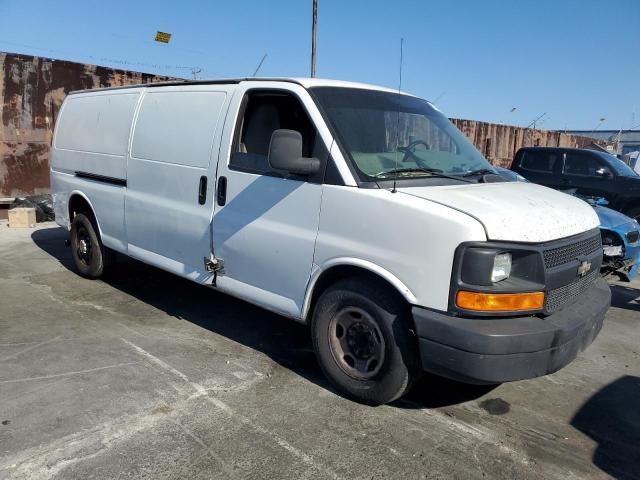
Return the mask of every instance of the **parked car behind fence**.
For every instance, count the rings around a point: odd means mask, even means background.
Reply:
[[[598,151],[586,149],[539,147],[526,147],[517,152],[510,168],[532,182],[560,190],[575,189],[576,193],[586,197],[605,198],[611,208],[640,221],[640,176],[622,161],[612,155]]]
[[[563,192],[580,197],[593,207],[600,221],[600,230],[602,238],[603,254],[603,260],[601,272],[604,276],[614,274],[624,281],[630,281],[637,276],[640,265],[640,226],[637,221],[621,213],[606,207],[608,202],[603,198],[586,197],[577,195],[575,188]],[[500,167],[495,167],[499,174],[509,181],[518,181],[529,182],[526,178],[515,171]]]

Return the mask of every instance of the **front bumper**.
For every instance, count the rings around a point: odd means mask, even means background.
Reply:
[[[460,381],[479,384],[493,384],[542,376],[557,371],[569,363],[595,339],[601,329],[605,315],[610,305],[611,295],[610,289],[604,280],[599,279],[574,302],[553,314],[543,318],[535,316],[512,318],[480,318],[474,319],[455,317],[417,307],[412,309],[419,346],[423,370]]]

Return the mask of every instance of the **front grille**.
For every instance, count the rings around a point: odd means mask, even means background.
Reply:
[[[558,247],[548,249],[543,252],[545,265],[546,268],[553,268],[570,262],[581,256],[587,255],[602,249],[602,243],[600,234],[598,232],[597,234],[589,238],[570,244]]]
[[[548,292],[545,299],[545,309],[546,313],[552,313],[560,309],[566,305],[572,302],[581,294],[593,285],[599,274],[598,270],[594,270],[583,277],[578,279],[572,283],[555,289]]]
[[[640,232],[637,230],[633,231],[626,234],[626,237],[628,242],[633,243],[637,242],[640,236]]]

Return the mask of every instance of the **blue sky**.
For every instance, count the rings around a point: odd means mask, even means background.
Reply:
[[[640,0],[551,0],[525,1],[471,0],[457,1],[405,0],[381,1],[319,0],[317,76],[367,82],[397,88],[400,38],[404,38],[403,90],[433,100],[449,116],[524,125],[546,111],[541,127],[553,129],[588,129],[596,127],[604,117],[600,129],[630,128],[635,108],[635,123],[640,123]],[[120,0],[96,1],[0,0],[0,50],[18,52],[179,76],[192,76],[188,67],[202,68],[201,78],[251,76],[263,55],[269,54],[259,74],[265,76],[309,76],[311,0],[156,1]],[[173,33],[169,46],[153,42],[156,29]]]

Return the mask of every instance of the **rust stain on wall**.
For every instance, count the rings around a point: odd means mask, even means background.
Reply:
[[[7,148],[12,150],[3,159],[4,167],[3,184],[8,186],[13,185],[19,185],[21,192],[26,192],[30,194],[41,194],[49,192],[49,174],[48,145],[44,143],[20,142],[22,143],[6,143]],[[14,193],[10,196],[16,196]]]
[[[23,195],[45,193],[49,191],[49,148],[54,124],[61,105],[67,93],[76,90],[165,81],[172,78],[167,77],[60,60],[0,52],[0,197],[11,197]]]

